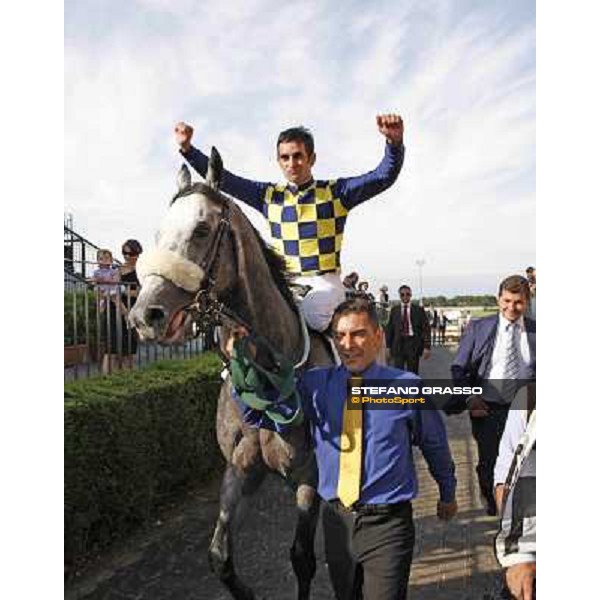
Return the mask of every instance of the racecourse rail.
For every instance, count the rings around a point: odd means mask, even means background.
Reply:
[[[122,282],[111,284],[115,289],[114,298],[125,298],[124,305],[109,299],[102,289],[106,284],[96,284],[78,274],[72,269],[64,269],[64,380],[79,379],[97,375],[101,372],[102,358],[108,348],[116,342],[116,352],[108,363],[108,373],[133,366],[140,367],[153,362],[169,359],[184,359],[196,356],[209,349],[214,349],[216,343],[214,332],[201,333],[198,337],[179,344],[166,346],[155,342],[138,341],[137,351],[133,352],[135,332],[127,325],[126,315],[132,306],[133,300],[129,290],[133,284]],[[446,339],[442,342],[437,332],[432,330],[432,341],[435,346],[456,341],[460,335],[459,327],[450,323],[446,332]],[[375,303],[381,324],[385,325],[389,316],[390,304]],[[79,259],[81,273],[89,272],[93,263]],[[102,305],[108,306],[109,301],[115,305],[109,309],[100,310]]]
[[[132,284],[121,282],[113,284],[116,292],[115,298],[124,298],[123,312],[121,302],[113,302],[102,290],[103,284],[98,285],[65,270],[64,277],[64,380],[70,380],[84,378],[100,374],[102,358],[106,351],[116,344],[116,351],[112,360],[108,362],[108,373],[131,366],[140,367],[153,362],[169,359],[184,359],[199,355],[206,350],[214,347],[213,333],[202,333],[196,338],[177,345],[166,346],[153,342],[138,341],[137,351],[133,353],[134,338],[135,332],[128,327],[126,317],[134,301],[129,291]],[[109,309],[100,310],[102,305],[108,306],[109,301],[113,306]]]

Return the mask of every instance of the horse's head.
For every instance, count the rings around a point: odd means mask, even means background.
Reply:
[[[227,230],[229,226],[228,216],[232,204],[219,191],[223,167],[220,155],[213,147],[211,155],[205,184],[199,183],[192,184],[190,172],[184,164],[177,177],[178,190],[161,225],[156,238],[156,247],[139,258],[137,265],[137,273],[142,285],[139,296],[130,315],[130,323],[136,327],[142,339],[173,343],[181,341],[191,332],[192,320],[185,308],[190,305],[199,290],[211,279],[211,291],[217,294],[226,292],[235,280],[235,262],[232,243]]]

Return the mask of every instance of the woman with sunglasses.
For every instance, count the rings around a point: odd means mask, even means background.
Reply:
[[[129,239],[122,244],[122,252],[124,259],[124,264],[120,266],[121,283],[124,283],[123,303],[127,308],[127,314],[131,309],[136,301],[140,286],[136,270],[137,259],[143,250],[140,242],[134,239]],[[126,315],[123,315],[123,337],[122,352],[124,365],[129,368],[133,368],[134,362],[134,358],[137,354],[138,342],[137,330],[127,327]]]

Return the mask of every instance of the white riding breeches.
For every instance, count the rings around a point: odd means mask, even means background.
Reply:
[[[310,291],[302,299],[300,305],[302,311],[305,319],[309,327],[317,331],[324,331],[328,326],[336,307],[345,300],[345,291],[339,273],[325,273],[325,274],[310,276],[298,276],[293,281],[294,283],[305,286],[310,286]]]

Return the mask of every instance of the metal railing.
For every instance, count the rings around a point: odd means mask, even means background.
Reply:
[[[214,338],[211,334],[202,334],[197,338],[178,345],[164,346],[154,342],[149,343],[138,340],[136,331],[128,327],[126,316],[135,301],[131,284],[123,282],[107,284],[98,284],[90,282],[74,271],[65,269],[64,304],[64,346],[65,350],[64,379],[69,380],[84,378],[101,374],[108,374],[124,369],[138,368],[152,362],[168,359],[184,359],[196,356],[215,345]]]
[[[100,248],[76,232],[72,228],[72,219],[65,217],[64,228],[64,260],[65,282],[67,281],[67,272],[84,279],[91,277],[96,264],[96,253]],[[121,262],[115,259],[114,263],[120,266]]]

